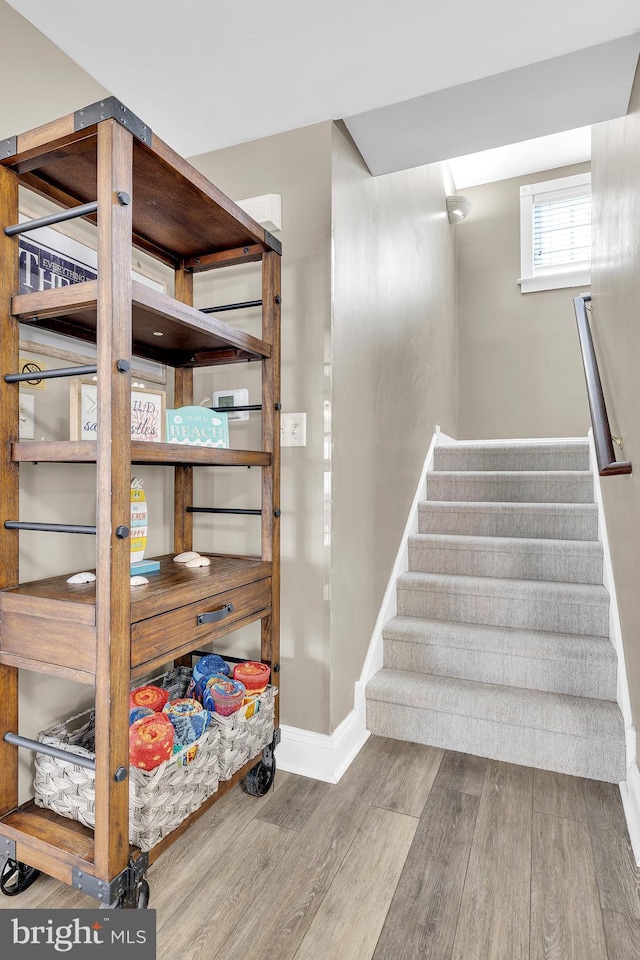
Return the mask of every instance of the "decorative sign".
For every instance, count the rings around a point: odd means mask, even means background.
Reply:
[[[136,387],[131,389],[131,439],[137,441],[161,442],[163,438],[165,399],[165,392]],[[71,407],[70,434],[72,440],[97,440],[98,421],[97,406],[97,380],[71,380]]]
[[[45,366],[41,361],[37,361],[30,358],[19,357],[19,374],[31,373],[35,374],[33,378],[22,382],[22,386],[32,389],[45,390],[46,380],[38,379],[37,374],[45,370]]]
[[[19,288],[20,294],[28,293],[61,287],[97,278],[97,270],[74,259],[30,240],[19,239]]]
[[[223,448],[229,448],[228,419],[226,413],[217,413],[205,407],[189,406],[167,411],[167,429],[166,434],[168,442],[188,445]]]
[[[142,480],[134,477],[131,482],[131,516],[130,545],[131,553],[130,562],[135,563],[143,560],[147,543],[148,509]]]

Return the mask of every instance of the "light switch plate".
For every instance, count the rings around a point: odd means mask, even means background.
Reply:
[[[24,440],[35,439],[35,398],[33,395],[21,392],[19,399],[19,439]]]
[[[306,446],[306,413],[281,413],[281,446]]]

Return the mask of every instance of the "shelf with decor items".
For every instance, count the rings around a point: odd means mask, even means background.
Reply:
[[[146,906],[145,868],[226,790],[244,777],[252,793],[262,793],[274,779],[278,721],[280,560],[280,243],[112,97],[7,141],[0,161],[0,650],[0,759],[4,773],[0,786],[0,889],[9,867],[20,890],[30,884],[40,871],[84,889],[105,905]],[[271,667],[272,735],[256,755],[237,769],[155,846],[143,852],[129,841],[129,689],[162,666],[191,669],[196,651],[257,620],[260,624],[260,660]],[[18,686],[19,669],[75,680],[95,687],[95,752],[88,764],[95,774],[95,826],[92,830],[32,801],[18,804],[18,750],[27,749],[42,755],[33,742],[19,737]],[[193,369],[253,361],[261,366],[261,449],[243,450],[131,439],[131,369],[133,356],[174,367],[174,409],[193,406]],[[39,328],[96,345],[97,425],[96,439],[19,441],[18,380],[19,328]],[[98,279],[28,294],[19,291],[18,237],[29,230],[79,217],[97,225]],[[96,526],[23,522],[19,515],[20,463],[95,463]],[[130,584],[131,465],[174,466],[173,553],[157,558],[160,566],[143,586]],[[262,335],[254,336],[194,305],[194,275],[252,262],[261,267]],[[51,537],[57,531],[95,535],[95,581],[69,584],[67,574],[21,583],[18,538],[25,528]],[[261,548],[258,557],[205,553],[209,565],[192,568],[174,562],[175,555],[193,550],[193,518],[198,512],[259,514]],[[202,467],[259,467],[262,476],[260,510],[193,507],[193,470]],[[173,297],[131,278],[132,250],[142,250],[173,270]],[[19,223],[18,186],[52,200],[63,211],[30,223]],[[70,377],[95,371],[69,367],[47,375]],[[83,764],[73,754],[61,749],[62,762]]]

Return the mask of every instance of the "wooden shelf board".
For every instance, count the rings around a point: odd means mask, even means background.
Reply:
[[[262,227],[157,136],[153,134],[151,144],[147,145],[134,138],[133,187],[133,231],[141,241],[175,259],[183,259],[258,243],[268,248],[272,242]],[[42,194],[58,200],[62,193],[82,204],[96,199],[97,138],[95,126],[77,132],[73,130],[73,114],[60,120],[19,136],[16,155],[3,161]]]
[[[199,447],[189,447],[185,445],[134,441],[131,446],[131,463],[136,464],[211,466],[270,466],[271,454],[267,452]],[[96,463],[96,441],[28,441],[12,442],[12,462]]]
[[[159,572],[146,574],[150,582],[143,587],[131,588],[131,623],[137,622],[269,577],[272,569],[272,564],[258,558],[208,554],[211,560],[210,566],[190,569],[173,561],[173,554],[157,557],[161,564]],[[76,610],[80,604],[95,608],[95,583],[81,584],[67,584],[66,579],[69,574],[25,583],[0,593],[0,606],[7,604],[16,613],[23,604],[25,614],[32,614],[36,609],[38,617],[55,619],[63,614],[61,603],[66,610],[70,603]],[[88,619],[94,616],[93,609],[87,612]]]
[[[137,281],[132,281],[133,355],[175,366],[202,366],[269,358],[271,352],[269,344],[240,330],[212,315],[203,313]],[[12,316],[31,327],[48,329],[64,335],[91,342],[96,340],[98,282],[94,280],[46,291],[17,295],[12,298]]]
[[[65,882],[70,883],[72,868],[76,867],[90,874],[94,874],[94,836],[92,831],[79,822],[65,819],[52,811],[37,807],[32,799],[0,819],[0,834],[16,842],[16,858]]]

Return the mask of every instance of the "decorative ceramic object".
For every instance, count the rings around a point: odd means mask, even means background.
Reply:
[[[174,562],[186,564],[189,561],[197,558],[201,555],[196,552],[192,551],[188,551],[178,555],[173,558]]]
[[[67,583],[74,584],[80,584],[94,582],[96,579],[96,575],[91,572],[80,572],[71,576],[67,579]]]
[[[130,578],[130,584],[133,586],[137,586],[147,584],[150,582],[146,577],[137,575]]]
[[[186,568],[190,568],[205,567],[210,565],[210,558],[203,556],[198,556],[194,558],[189,560],[185,564]]]

